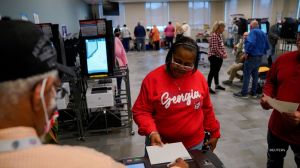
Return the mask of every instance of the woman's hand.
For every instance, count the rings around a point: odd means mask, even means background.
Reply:
[[[264,95],[263,96],[260,101],[261,107],[266,110],[272,109],[272,108],[267,101],[268,96]]]
[[[163,143],[160,136],[158,132],[153,132],[152,134],[151,132],[149,139],[150,137],[150,142],[152,146],[163,146]]]
[[[181,158],[177,158],[174,163],[173,163],[170,165],[167,166],[170,168],[189,168],[189,165]]]
[[[296,124],[300,124],[300,112],[298,111],[296,111],[292,113],[282,113],[283,116],[290,121]]]
[[[215,149],[217,144],[218,138],[210,138],[209,141],[208,141],[203,145],[207,146],[211,146],[210,147],[213,152],[214,150]]]

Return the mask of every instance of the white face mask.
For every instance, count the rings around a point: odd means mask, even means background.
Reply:
[[[41,99],[41,101],[43,108],[45,119],[45,123],[46,121],[44,128],[44,132],[45,134],[48,133],[54,124],[58,116],[58,112],[56,110],[55,112],[56,106],[56,101],[55,96],[56,98],[56,92],[54,88],[52,88],[54,95],[52,99],[50,101],[49,108],[47,109],[45,100],[44,93],[47,81],[47,77],[46,79],[44,79],[42,83],[40,95]],[[55,111],[53,115],[52,115],[50,120],[49,121],[48,111]]]

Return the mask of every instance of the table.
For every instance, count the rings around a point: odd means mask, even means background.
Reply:
[[[223,164],[215,154],[210,151],[198,150],[193,150],[189,152],[192,158],[192,160],[187,160],[185,161],[189,164],[189,168],[225,168],[224,164]],[[155,165],[151,165],[149,160],[148,157],[138,157],[134,158],[130,158],[124,159],[119,162],[121,162],[129,167],[135,168],[132,166],[135,164],[139,164],[139,166],[144,165],[145,168],[166,168],[168,163],[159,164]]]

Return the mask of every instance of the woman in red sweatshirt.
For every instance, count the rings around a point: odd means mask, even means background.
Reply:
[[[195,41],[187,37],[182,37],[172,46],[167,55],[165,65],[160,66],[148,74],[143,81],[139,95],[132,109],[134,120],[138,126],[138,131],[140,135],[149,136],[150,145],[163,145],[163,143],[183,142],[186,148],[190,150],[195,149],[202,149],[204,137],[204,131],[208,131],[211,135],[209,141],[205,144],[210,146],[214,149],[220,136],[220,126],[215,116],[212,104],[209,95],[209,89],[205,78],[200,71],[197,70],[199,58],[198,47]]]

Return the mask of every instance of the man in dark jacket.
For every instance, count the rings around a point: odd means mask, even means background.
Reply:
[[[276,59],[274,59],[275,57],[275,51],[276,45],[280,37],[279,36],[279,32],[278,25],[276,24],[274,25],[272,25],[269,30],[268,39],[270,44],[271,50],[271,52],[268,58],[268,65],[271,66],[273,61]]]
[[[136,40],[137,47],[138,51],[143,50],[145,50],[145,40],[146,32],[144,26],[141,25],[139,21],[137,24],[137,25],[134,30],[134,33]]]

